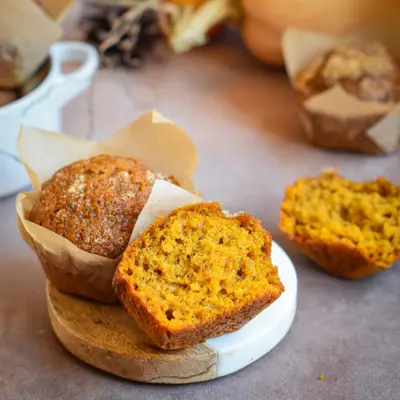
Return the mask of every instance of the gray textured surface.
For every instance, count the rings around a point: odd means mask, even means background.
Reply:
[[[52,334],[46,310],[44,288],[44,276],[36,259],[17,232],[13,197],[0,201],[0,399],[25,400],[72,399],[197,399],[342,400],[394,400],[400,397],[400,266],[362,281],[351,282],[335,279],[317,269],[282,237],[277,228],[279,206],[285,186],[300,176],[318,173],[320,169],[332,166],[340,168],[347,176],[356,179],[369,179],[381,174],[400,184],[400,154],[379,158],[327,152],[310,147],[304,143],[295,114],[294,98],[284,76],[259,65],[239,48],[228,44],[222,44],[171,60],[165,65],[156,65],[135,73],[102,71],[91,89],[68,106],[65,112],[65,131],[79,136],[102,138],[153,106],[179,124],[189,132],[198,146],[199,162],[195,182],[207,199],[220,200],[232,211],[241,210],[252,213],[270,230],[275,240],[285,248],[296,265],[299,279],[299,304],[295,322],[289,334],[272,352],[247,368],[233,375],[214,381],[186,386],[162,386],[139,384],[118,379],[85,365],[66,352]],[[324,382],[318,379],[322,373],[325,377]]]

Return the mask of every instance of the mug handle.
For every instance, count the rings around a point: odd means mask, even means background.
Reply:
[[[91,45],[86,43],[74,41],[64,41],[53,44],[50,49],[50,52],[53,71],[52,70],[50,100],[52,105],[62,106],[83,91],[90,85],[99,66],[99,56],[97,50]],[[80,63],[79,67],[70,73],[63,73],[62,68],[64,62],[75,62]]]

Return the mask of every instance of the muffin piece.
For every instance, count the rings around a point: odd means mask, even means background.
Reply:
[[[400,188],[381,176],[375,181],[353,182],[342,177],[335,171],[326,171],[317,177],[308,177],[297,180],[293,185],[287,187],[285,197],[281,207],[280,220],[280,228],[301,251],[331,274],[335,276],[350,279],[358,279],[388,268],[400,258]]]
[[[400,67],[382,44],[377,42],[368,42],[356,41],[343,43],[324,54],[314,60],[295,76],[293,82],[294,88],[298,91],[300,100],[300,116],[309,140],[314,145],[330,149],[352,151],[373,154],[381,154],[388,153],[396,149],[398,132],[395,127],[387,128],[383,132],[371,134],[370,129],[383,119],[400,100]],[[324,112],[315,105],[319,103],[313,97],[339,85],[349,95],[365,103],[365,107],[359,115],[348,114],[343,105],[340,111],[340,101],[332,98],[329,105],[326,97],[324,101]],[[373,111],[367,106],[373,102],[379,104],[380,109]],[[349,111],[355,108],[349,105]]]
[[[156,174],[140,162],[134,159],[104,155],[99,155],[89,159],[75,162],[61,169],[53,175],[51,179],[44,183],[38,200],[30,213],[29,220],[42,226],[64,237],[84,251],[113,259],[118,257],[125,249],[128,243],[136,221],[149,196],[156,178],[165,179],[160,174]],[[168,181],[179,184],[173,177],[168,177]]]
[[[159,347],[166,349],[175,349],[187,347],[204,341],[209,338],[235,331],[241,327],[278,298],[285,289],[279,279],[277,268],[271,263],[271,237],[253,217],[245,214],[229,215],[221,210],[221,203],[200,203],[179,208],[166,217],[160,217],[136,240],[126,250],[114,276],[113,287],[122,303],[140,326]]]
[[[381,102],[400,102],[400,69],[393,58],[382,44],[378,42],[371,42],[355,41],[341,44],[315,60],[302,71],[296,79],[297,87],[306,98],[322,92],[336,85],[340,85],[345,91],[361,100]]]

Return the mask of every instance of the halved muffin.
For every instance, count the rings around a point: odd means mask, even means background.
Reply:
[[[149,227],[126,250],[114,276],[113,287],[122,303],[140,326],[159,347],[166,349],[184,348],[204,341],[209,338],[237,330],[278,298],[284,290],[276,268],[271,261],[271,237],[253,217],[242,213],[232,216],[222,211],[220,203],[200,203],[179,208],[167,216],[159,218]]]
[[[400,188],[381,176],[374,181],[353,182],[344,178],[336,171],[325,171],[317,177],[308,177],[297,180],[294,184],[287,187],[280,214],[280,228],[301,251],[331,274],[342,278],[357,279],[391,267],[400,257]]]

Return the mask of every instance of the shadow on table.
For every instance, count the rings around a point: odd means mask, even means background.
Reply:
[[[254,60],[251,55],[239,49],[230,50],[215,48],[215,58],[221,57],[221,61],[226,63],[226,68],[220,68],[218,72],[214,71],[213,82],[209,81],[206,89],[203,94],[207,97],[207,101],[212,102],[215,109],[229,112],[231,118],[236,122],[247,126],[261,133],[281,142],[294,141],[298,144],[307,145],[298,116],[295,94],[288,81],[284,71],[275,70]],[[224,56],[219,55],[223,50]]]

